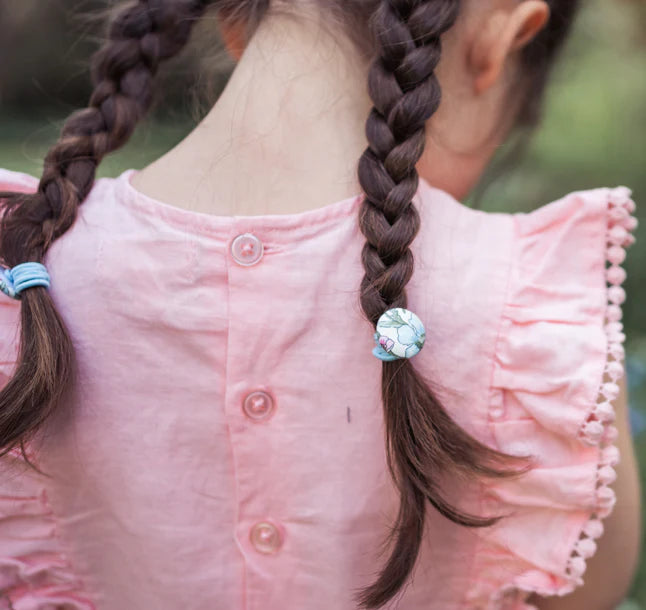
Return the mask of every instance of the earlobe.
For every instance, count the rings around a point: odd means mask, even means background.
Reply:
[[[485,91],[495,83],[501,75],[507,56],[523,47],[542,29],[549,19],[550,12],[547,3],[543,0],[524,0],[511,11],[498,10],[491,14],[478,32],[473,42],[469,55],[469,62],[475,74],[473,85],[475,94],[479,94]]]

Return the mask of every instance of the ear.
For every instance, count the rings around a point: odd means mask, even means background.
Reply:
[[[546,24],[550,15],[550,8],[544,0],[523,0],[511,10],[496,10],[486,18],[486,22],[477,30],[468,55],[468,62],[475,75],[474,84],[474,90],[476,94],[482,93],[494,84],[501,75],[505,62],[509,54],[524,47]]]
[[[235,61],[239,61],[244,51],[245,45],[244,24],[240,22],[234,22],[226,21],[218,10],[216,17],[222,40],[228,53]]]

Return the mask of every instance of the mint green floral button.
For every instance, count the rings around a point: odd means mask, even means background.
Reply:
[[[374,336],[376,346],[373,350],[374,355],[384,361],[390,361],[403,358],[411,358],[419,353],[425,342],[425,328],[418,316],[409,310],[402,308],[394,308],[388,310],[379,318]]]

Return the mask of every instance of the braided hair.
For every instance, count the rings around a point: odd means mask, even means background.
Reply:
[[[439,107],[441,92],[435,70],[441,55],[441,37],[457,20],[461,0],[317,0],[339,20],[360,54],[371,56],[367,87],[373,104],[366,123],[367,146],[358,163],[358,178],[365,196],[359,209],[359,226],[366,240],[361,255],[365,272],[359,292],[363,314],[375,327],[380,316],[391,307],[407,307],[406,287],[415,269],[410,247],[420,228],[420,216],[412,201],[420,180],[415,166],[424,151],[426,123]],[[45,156],[43,175],[35,193],[0,192],[0,258],[9,268],[26,261],[41,262],[52,242],[71,227],[95,180],[97,166],[105,155],[125,144],[153,101],[153,80],[161,61],[178,54],[190,38],[192,27],[209,6],[217,9],[224,24],[245,24],[245,38],[250,38],[269,8],[269,0],[134,0],[124,4],[109,23],[107,40],[91,59],[91,75],[94,88],[88,107],[76,112],[65,121],[59,140]],[[408,359],[382,362],[382,390],[388,469],[401,494],[397,519],[385,542],[393,542],[391,552],[374,583],[355,594],[361,608],[379,608],[393,598],[407,582],[418,556],[424,529],[427,499],[445,518],[468,527],[486,527],[502,517],[481,518],[463,513],[449,503],[438,490],[438,475],[445,473],[467,478],[520,476],[533,466],[525,457],[506,455],[478,442],[453,421],[426,381]],[[0,391],[0,457],[19,446],[26,461],[25,444],[60,405],[77,378],[72,338],[45,288],[35,286],[21,294],[21,330],[16,371]],[[554,18],[527,48],[525,73],[532,73],[518,115],[524,124],[538,120],[538,99],[544,88],[546,76],[571,23],[578,0],[548,0]],[[368,23],[369,31],[357,37],[358,25]]]
[[[64,123],[59,141],[45,155],[43,175],[34,194],[0,192],[3,203],[0,224],[0,256],[6,265],[11,267],[26,261],[41,262],[52,243],[72,226],[77,216],[78,207],[87,197],[95,180],[97,166],[106,154],[123,146],[151,105],[154,76],[161,61],[176,55],[188,40],[192,24],[204,10],[205,2],[190,0],[149,0],[127,5],[110,24],[108,42],[92,56],[91,75],[94,88],[88,107],[75,112]],[[3,455],[19,444],[24,458],[28,461],[23,442],[43,424],[75,380],[74,350],[69,333],[46,289],[40,285],[21,293],[21,336],[15,373],[0,392],[0,447]]]
[[[441,35],[453,25],[459,13],[460,0],[439,0],[423,2],[412,0],[389,0],[380,3],[373,16],[372,26],[381,51],[370,66],[368,82],[370,96],[374,104],[367,121],[366,129],[369,145],[360,158],[358,172],[360,184],[366,194],[359,212],[359,226],[366,239],[362,252],[362,261],[365,272],[361,285],[361,306],[368,319],[375,325],[384,311],[394,307],[407,308],[406,286],[413,273],[414,262],[410,246],[420,227],[420,216],[412,200],[417,191],[419,180],[416,164],[423,152],[426,139],[426,123],[440,106],[441,90],[435,71],[441,55]],[[501,453],[477,441],[452,420],[429,386],[423,380],[409,359],[382,362],[382,393],[389,469],[400,490],[401,500],[396,522],[388,538],[396,537],[391,553],[376,582],[360,593],[359,600],[362,606],[372,608],[385,604],[403,585],[413,569],[422,542],[427,500],[444,516],[454,522],[471,527],[489,526],[501,518],[480,519],[462,513],[443,498],[435,484],[441,472],[498,477],[518,475],[520,471],[497,469],[493,464],[520,462],[520,458]]]

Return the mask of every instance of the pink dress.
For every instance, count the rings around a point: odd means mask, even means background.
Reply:
[[[352,593],[371,583],[382,562],[377,553],[397,510],[397,495],[386,468],[380,388],[381,361],[372,355],[374,329],[361,315],[358,300],[363,239],[357,224],[359,195],[299,214],[220,217],[178,208],[138,193],[128,181],[136,169],[97,180],[73,227],[53,244],[45,260],[52,282],[49,290],[74,340],[80,374],[72,396],[29,450],[50,479],[34,474],[15,451],[0,462],[0,608],[23,610],[353,610]],[[528,594],[563,595],[585,583],[585,568],[615,501],[612,485],[618,460],[613,404],[623,370],[621,306],[625,298],[623,260],[636,224],[630,190],[624,186],[577,191],[528,213],[492,213],[471,209],[422,180],[415,201],[423,221],[412,247],[417,267],[408,288],[408,306],[426,325],[426,346],[410,362],[433,381],[453,418],[476,438],[507,453],[535,455],[541,464],[522,479],[449,490],[451,501],[478,515],[509,514],[496,527],[470,530],[449,522],[430,506],[427,530],[413,579],[393,605],[406,610],[529,610]],[[0,371],[5,381],[16,363],[20,302],[0,293]],[[36,177],[0,169],[0,189],[36,190]]]

